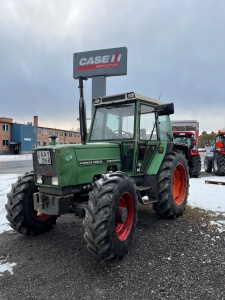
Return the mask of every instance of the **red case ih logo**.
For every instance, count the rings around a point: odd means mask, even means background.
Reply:
[[[119,52],[115,52],[117,53],[111,56],[109,55],[100,56],[92,57],[88,58],[90,59],[84,58],[80,59],[78,69],[77,67],[77,71],[80,71],[93,69],[110,68],[114,68],[119,67],[119,63],[121,59],[122,54],[119,53]]]

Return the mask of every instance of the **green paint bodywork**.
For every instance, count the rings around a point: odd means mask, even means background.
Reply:
[[[35,151],[54,149],[59,180],[60,187],[91,183],[96,175],[106,173],[108,165],[116,165],[118,170],[122,169],[121,168],[121,162],[116,162],[102,163],[97,161],[102,160],[121,160],[120,155],[120,148],[119,144],[113,143],[89,143],[85,145],[78,144],[47,146],[40,148],[36,149]],[[80,163],[85,161],[96,162],[92,165],[80,165]]]
[[[146,174],[149,175],[155,175],[157,174],[160,167],[165,156],[166,151],[167,147],[167,143],[162,141],[161,141],[155,151],[154,159],[151,160],[151,162],[148,167],[146,171]],[[158,149],[159,147],[163,147],[164,149],[163,153],[158,153]]]

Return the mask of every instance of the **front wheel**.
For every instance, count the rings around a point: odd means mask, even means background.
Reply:
[[[186,206],[189,188],[189,175],[187,161],[181,151],[173,151],[166,155],[162,163],[158,173],[158,202],[153,203],[153,210],[161,216],[167,218],[176,218],[182,215],[184,211]]]
[[[49,229],[52,225],[56,223],[57,216],[48,215],[46,214],[40,214],[34,210],[33,201],[33,193],[38,192],[38,188],[35,184],[33,171],[25,174],[23,177],[19,176],[15,184],[13,184],[10,193],[7,194],[8,200],[5,206],[7,213],[6,217],[10,223],[11,227],[18,232],[27,235],[35,235],[43,232]]]
[[[117,172],[115,173],[102,175],[101,179],[97,181],[92,192],[89,193],[89,202],[85,209],[86,211],[85,218],[83,222],[85,229],[84,239],[87,243],[87,248],[93,255],[105,260],[110,261],[119,260],[126,254],[131,243],[136,226],[137,220],[137,196],[135,184],[132,178],[123,173]]]

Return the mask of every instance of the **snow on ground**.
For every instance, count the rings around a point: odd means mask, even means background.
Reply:
[[[0,174],[0,234],[4,232],[5,231],[11,230],[11,227],[10,227],[6,218],[6,213],[5,206],[7,199],[7,194],[10,190],[11,188],[11,184],[15,182],[17,180],[18,174],[11,174],[3,175],[5,174]],[[7,258],[1,257],[0,258],[0,276],[4,275],[2,273],[6,271],[10,272],[10,274],[13,274],[12,268],[17,264],[14,262],[7,262]]]
[[[12,269],[16,264],[17,266],[17,264],[13,262],[14,263],[11,263],[7,262],[7,260],[9,256],[8,255],[6,259],[5,259],[2,257],[0,257],[0,271],[0,276],[3,276],[3,274],[1,274],[2,273],[6,271],[10,272],[10,274],[14,274],[13,270]]]
[[[210,177],[190,178],[190,184],[188,200],[188,204],[193,207],[197,207],[209,211],[213,216],[217,216],[217,221],[211,221],[210,224],[217,227],[218,232],[225,232],[225,220],[218,220],[218,215],[225,217],[225,185],[209,184],[204,183],[207,180],[216,181],[220,181],[225,182],[225,177],[211,176]],[[6,214],[5,205],[7,201],[7,194],[11,188],[11,184],[17,180],[18,175],[14,174],[0,174],[0,234],[11,229],[6,218]],[[0,161],[8,160],[25,159],[31,159],[31,153],[26,155],[0,155]],[[6,262],[6,259],[2,259],[0,256],[0,274],[7,270],[13,275],[12,267],[16,264]]]
[[[225,216],[225,185],[211,184],[207,184],[204,182],[208,180],[211,181],[218,181],[225,182],[225,177],[211,176],[210,177],[190,178],[189,182],[190,184],[188,200],[188,204],[193,207],[197,207],[217,213],[224,213]]]

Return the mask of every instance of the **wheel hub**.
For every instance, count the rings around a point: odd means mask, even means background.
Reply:
[[[116,223],[119,223],[124,224],[126,222],[128,214],[127,209],[128,208],[122,207],[117,207],[116,216]]]

